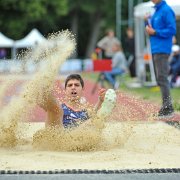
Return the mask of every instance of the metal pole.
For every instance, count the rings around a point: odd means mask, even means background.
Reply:
[[[128,27],[133,27],[133,0],[128,0]]]
[[[122,22],[121,17],[121,8],[122,0],[116,0],[116,35],[121,41],[121,20]]]
[[[138,4],[142,3],[144,1],[142,0],[138,0]]]

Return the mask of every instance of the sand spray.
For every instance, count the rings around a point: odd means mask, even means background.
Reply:
[[[132,150],[148,152],[148,153],[154,151],[156,144],[163,141],[162,136],[164,132],[157,129],[154,132],[154,136],[143,134],[148,128],[148,125],[137,123],[137,121],[132,121],[133,116],[131,110],[126,106],[122,107],[120,103],[117,103],[115,110],[112,114],[122,117],[122,121],[118,122],[116,121],[116,117],[110,116],[106,121],[100,116],[92,115],[92,121],[97,123],[83,124],[78,127],[78,128],[70,130],[61,128],[44,128],[37,131],[34,134],[31,138],[31,142],[34,150],[67,151],[84,151],[107,150],[118,147],[124,147],[128,150]],[[41,66],[28,82],[24,85],[22,91],[18,97],[12,99],[9,104],[4,107],[0,112],[0,147],[11,148],[17,147],[22,142],[21,140],[24,136],[25,130],[22,125],[28,118],[28,114],[39,102],[44,103],[44,93],[48,93],[54,91],[55,86],[54,86],[58,73],[59,69],[62,64],[73,52],[76,44],[73,35],[68,31],[62,31],[50,35],[46,42],[37,45],[36,48],[29,50],[20,55],[20,59],[28,62],[29,58],[36,63],[41,62]],[[9,84],[13,82],[13,79],[6,82],[0,92],[0,99],[7,88]],[[144,137],[144,142],[151,138],[151,144],[149,144],[145,147],[141,138]],[[124,121],[123,113],[126,115],[126,121]],[[129,119],[127,118],[129,113]]]
[[[69,31],[65,31],[61,32],[55,33],[48,37],[47,43],[39,44],[35,50],[29,50],[21,55],[19,57],[25,60],[32,59],[36,61],[45,61],[43,68],[39,69],[39,71],[35,73],[31,80],[24,85],[22,92],[17,98],[13,98],[9,104],[3,108],[3,109],[0,113],[0,118],[1,122],[0,129],[0,146],[5,147],[14,147],[17,143],[18,137],[17,133],[18,129],[18,125],[22,120],[22,118],[25,118],[28,113],[39,101],[43,101],[43,93],[52,91],[54,82],[58,73],[59,67],[71,54],[75,48],[75,43],[74,39],[72,35]]]

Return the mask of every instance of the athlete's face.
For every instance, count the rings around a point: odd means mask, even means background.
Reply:
[[[83,89],[84,90],[79,80],[73,79],[71,81],[70,79],[67,83],[66,90],[65,88],[66,94],[70,100],[74,101],[75,100],[79,100],[81,97],[83,93]]]

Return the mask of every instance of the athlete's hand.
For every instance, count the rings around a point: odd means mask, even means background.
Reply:
[[[103,102],[104,100],[105,94],[107,90],[103,88],[101,88],[100,90],[99,88],[98,94],[100,102]]]

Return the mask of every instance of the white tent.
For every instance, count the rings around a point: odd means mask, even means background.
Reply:
[[[15,48],[21,48],[32,47],[39,43],[40,43],[46,40],[46,39],[37,29],[33,29],[27,36],[20,40],[15,41]]]
[[[149,44],[149,40],[147,36],[145,34],[144,20],[144,16],[148,13],[153,13],[154,9],[153,7],[154,5],[150,0],[149,2],[141,3],[134,7],[134,12],[135,30],[135,42],[136,60],[136,70],[137,76],[141,81],[142,84],[144,84],[145,78],[146,69],[145,71],[145,65],[147,62],[144,61],[144,54],[146,53],[151,54]],[[166,0],[167,4],[171,6],[171,7],[174,11],[176,15],[176,18],[179,19],[180,17],[180,0]],[[152,58],[148,63],[150,63],[151,75],[151,80],[150,84],[152,84],[152,85],[156,83],[155,81],[154,68],[153,70]]]
[[[11,39],[7,37],[0,32],[0,47],[9,48],[13,47],[14,43],[15,42]]]

